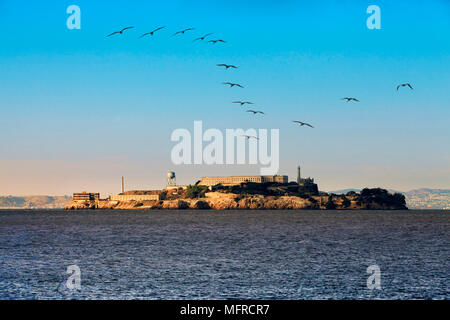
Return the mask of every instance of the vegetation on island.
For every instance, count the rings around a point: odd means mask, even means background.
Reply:
[[[329,210],[340,209],[353,209],[357,208],[366,209],[378,209],[382,208],[407,209],[405,198],[401,193],[390,193],[386,190],[381,188],[366,188],[359,193],[351,191],[346,194],[337,195],[317,191],[319,190],[305,188],[295,183],[282,184],[278,183],[259,183],[247,182],[239,185],[229,186],[217,185],[210,188],[205,186],[191,185],[184,190],[179,189],[171,194],[166,196],[165,199],[176,200],[188,199],[199,200],[194,207],[200,209],[205,209],[210,207],[206,201],[199,201],[206,198],[206,193],[211,192],[233,195],[233,199],[237,203],[244,199],[251,199],[255,197],[262,197],[269,201],[278,199],[281,197],[297,197],[306,200],[309,204],[306,208],[313,209],[325,209]]]
[[[378,188],[374,188],[370,189],[365,187],[360,193],[361,203],[372,203],[384,205],[389,206],[395,205],[400,206],[404,206],[406,209],[406,203],[405,196],[400,193],[389,193],[386,189]]]
[[[207,186],[189,185],[186,190],[185,195],[186,198],[191,199],[200,198],[204,198],[206,193],[207,191],[208,193],[208,188]]]
[[[168,188],[159,192],[159,200],[130,201],[114,201],[102,200],[97,203],[91,202],[85,203],[74,201],[66,208],[71,209],[192,209],[214,209],[218,210],[239,209],[254,210],[258,209],[275,210],[284,210],[288,209],[297,210],[303,209],[324,210],[386,210],[407,209],[404,195],[397,193],[390,193],[386,190],[381,188],[365,189],[359,193],[351,191],[346,194],[338,194],[319,192],[316,185],[305,185],[294,183],[281,184],[277,183],[257,183],[247,182],[239,185],[229,186],[218,185],[211,187],[196,185],[190,185],[185,188]],[[136,192],[137,195],[150,191],[128,191],[127,195]]]

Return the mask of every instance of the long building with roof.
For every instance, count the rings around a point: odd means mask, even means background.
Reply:
[[[242,183],[252,182],[255,183],[264,183],[268,182],[277,183],[288,183],[288,175],[275,175],[273,176],[227,176],[219,177],[221,176],[212,177],[206,176],[208,177],[203,177],[197,185],[210,186],[221,185],[225,186],[229,186],[238,185]]]

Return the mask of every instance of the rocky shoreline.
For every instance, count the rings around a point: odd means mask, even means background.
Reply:
[[[79,201],[73,201],[64,208],[68,210],[103,209],[125,210],[136,209],[169,209],[173,210],[184,209],[194,209],[198,210],[202,209],[223,210],[300,210],[304,209],[315,210],[330,210],[334,209],[343,210],[402,210],[407,209],[403,199],[395,199],[394,195],[387,194],[389,198],[384,199],[375,194],[367,196],[357,193],[353,193],[345,195],[324,195],[304,197],[296,196],[283,196],[245,195],[232,193],[212,192],[206,192],[202,198],[189,199],[189,198],[170,200],[146,201],[119,201],[101,200],[97,202]]]

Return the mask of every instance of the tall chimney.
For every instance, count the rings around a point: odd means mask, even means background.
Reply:
[[[301,180],[301,175],[300,166],[298,166],[297,171],[297,183],[300,184]]]
[[[124,193],[124,178],[122,175],[121,180],[121,193]]]

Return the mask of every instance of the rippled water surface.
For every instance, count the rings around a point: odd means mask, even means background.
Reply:
[[[449,256],[450,234],[450,211],[346,211],[81,211],[75,212],[53,211],[10,211],[0,211],[0,299],[211,299],[235,298],[278,299],[339,299],[343,298],[382,299],[450,299],[450,261]],[[65,284],[69,276],[66,272],[67,267],[75,264],[81,268],[81,290],[69,290]],[[381,290],[368,290],[366,267],[377,264],[381,271]]]

